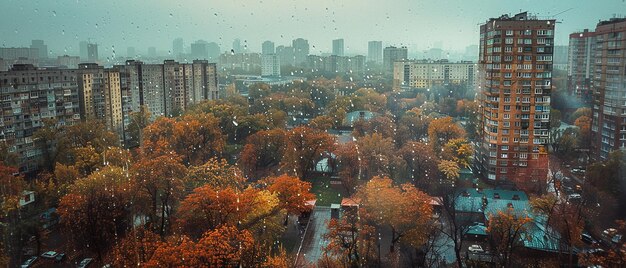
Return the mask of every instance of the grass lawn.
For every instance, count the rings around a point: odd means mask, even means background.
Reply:
[[[308,180],[308,181],[312,183],[312,187],[311,191],[317,196],[316,206],[329,206],[333,203],[339,204],[344,196],[345,192],[342,185],[330,185],[330,178],[324,177],[318,177]]]

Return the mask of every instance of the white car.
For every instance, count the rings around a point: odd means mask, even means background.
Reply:
[[[483,248],[479,245],[472,245],[468,248],[468,252],[469,251],[473,253],[484,253],[484,252]]]
[[[58,253],[54,251],[50,251],[43,253],[41,256],[42,258],[53,259],[58,255]]]

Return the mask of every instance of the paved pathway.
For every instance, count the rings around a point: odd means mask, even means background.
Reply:
[[[323,254],[323,247],[327,245],[328,241],[323,237],[328,231],[328,223],[331,217],[331,212],[330,207],[318,206],[314,208],[314,209],[311,215],[310,220],[302,241],[296,264],[297,267],[308,266],[310,265],[315,266]]]

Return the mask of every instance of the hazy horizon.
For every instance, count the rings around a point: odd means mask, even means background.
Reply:
[[[446,50],[463,51],[466,46],[478,44],[478,25],[492,17],[526,11],[541,17],[555,17],[558,21],[555,38],[556,45],[567,45],[569,34],[586,28],[593,29],[599,20],[605,20],[620,14],[613,14],[617,10],[626,10],[626,2],[622,0],[587,1],[576,3],[569,1],[541,1],[533,0],[510,2],[490,0],[484,1],[479,5],[470,1],[421,1],[401,0],[388,2],[347,0],[343,1],[323,0],[312,2],[301,0],[286,1],[274,0],[249,1],[239,0],[211,3],[199,0],[193,0],[177,3],[162,0],[148,1],[126,1],[116,0],[92,2],[79,0],[33,1],[5,0],[0,6],[5,12],[0,18],[1,47],[18,47],[29,46],[32,39],[43,39],[54,54],[77,54],[79,42],[89,40],[99,44],[101,57],[111,56],[114,50],[117,55],[126,55],[126,47],[135,47],[138,54],[146,53],[148,47],[156,47],[160,53],[171,51],[173,38],[183,38],[186,49],[193,42],[199,39],[218,43],[222,51],[230,49],[234,38],[240,38],[242,47],[247,46],[249,52],[260,52],[262,41],[269,40],[274,41],[276,45],[291,45],[292,40],[301,37],[309,40],[310,54],[321,54],[330,52],[332,39],[345,38],[345,54],[367,54],[367,41],[382,40],[384,45],[408,46],[411,54],[430,48],[436,44]]]

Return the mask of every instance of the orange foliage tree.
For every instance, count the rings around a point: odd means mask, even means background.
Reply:
[[[286,175],[282,175],[278,177],[267,179],[270,183],[268,190],[273,193],[276,194],[280,201],[281,206],[290,213],[298,215],[302,213],[310,211],[311,207],[307,206],[305,202],[315,199],[315,195],[310,192],[311,188],[311,182],[301,181],[299,178]]]
[[[375,263],[376,240],[377,240],[375,228],[365,223],[358,215],[356,210],[349,210],[339,219],[332,219],[328,224],[328,232],[323,236],[329,241],[327,246],[323,247],[325,258],[331,258],[344,267],[365,267]]]
[[[438,161],[436,154],[433,152],[432,147],[425,143],[421,142],[410,141],[403,146],[399,151],[399,154],[406,164],[407,172],[412,182],[421,189],[426,189],[436,177]]]
[[[231,226],[220,226],[214,230],[208,231],[202,235],[198,242],[194,242],[185,237],[173,240],[158,247],[152,257],[145,265],[145,267],[256,267],[263,262],[264,256],[255,244],[254,237],[246,230],[239,230],[235,227]]]
[[[196,165],[204,163],[212,157],[221,155],[225,145],[224,137],[220,129],[218,120],[212,114],[195,114],[191,115],[186,115],[177,120],[161,117],[144,129],[143,134],[143,142],[141,150],[147,155],[163,154],[173,150],[182,157],[184,165]]]
[[[390,178],[386,178],[374,177],[357,191],[356,196],[361,199],[360,213],[361,217],[364,217],[377,226],[391,229],[391,251],[394,251],[396,244],[401,240],[409,244],[414,247],[419,247],[425,243],[429,233],[429,229],[433,226],[432,215],[431,197],[420,191],[410,184],[404,184],[400,186],[395,186]]]
[[[160,236],[144,228],[137,228],[128,233],[123,239],[116,244],[110,252],[106,259],[112,263],[115,267],[124,267],[141,266],[153,258],[153,255],[157,249],[163,245],[163,243]]]
[[[585,146],[586,146],[590,143],[591,135],[591,118],[588,116],[583,115],[577,118],[574,123],[579,129],[580,136],[579,139],[579,144]]]
[[[93,173],[89,177],[79,180],[70,188],[70,192],[60,200],[58,212],[61,217],[61,221],[79,246],[89,248],[100,256],[109,245],[117,239],[117,235],[126,230],[130,224],[130,208],[133,200],[132,182],[121,168],[109,166]]]
[[[235,225],[244,220],[246,216],[253,210],[253,202],[258,192],[256,189],[248,188],[242,192],[238,192],[232,188],[216,189],[207,184],[196,189],[181,202],[178,212],[177,221],[178,229],[181,233],[189,235],[193,238],[197,238],[206,231],[225,224]]]
[[[515,212],[513,208],[509,208],[504,211],[499,211],[494,215],[489,215],[488,225],[486,230],[495,254],[501,266],[506,267],[510,267],[512,263],[512,257],[519,247],[523,246],[523,241],[530,239],[526,233],[528,229],[528,224],[533,220],[527,216]]]
[[[239,163],[242,167],[242,169],[247,177],[255,179],[261,178],[273,173],[276,170],[283,159],[287,145],[286,132],[281,129],[268,130],[260,131],[250,136],[246,139],[246,143],[241,153]]]
[[[175,152],[154,157],[140,157],[133,165],[132,172],[137,189],[142,195],[150,206],[150,209],[146,210],[154,230],[160,234],[164,236],[168,222],[169,216],[172,215],[172,209],[181,197],[182,199],[183,182],[187,169],[181,162],[180,158]]]
[[[447,142],[451,140],[465,137],[465,130],[455,123],[451,117],[445,117],[441,118],[435,119],[429,124],[428,130],[428,134],[429,140],[435,152],[440,152]]]
[[[229,164],[225,159],[211,158],[204,165],[190,167],[188,172],[184,180],[188,191],[204,185],[209,185],[212,187],[220,189],[231,187],[237,189],[243,189],[245,184],[245,180],[242,175],[242,172],[236,167]]]
[[[334,138],[327,133],[322,131],[303,126],[292,129],[287,135],[287,149],[281,163],[282,170],[288,173],[296,176],[300,178],[308,178],[316,165],[317,161],[321,160],[324,156],[332,151],[334,144]]]

